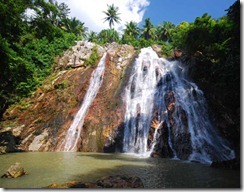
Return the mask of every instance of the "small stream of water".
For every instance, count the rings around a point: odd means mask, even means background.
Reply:
[[[96,96],[98,92],[103,80],[103,76],[105,68],[106,53],[104,53],[104,54],[95,70],[93,72],[90,81],[89,87],[87,91],[81,106],[74,119],[70,127],[69,128],[66,136],[65,139],[57,151],[70,151],[74,152],[77,151],[77,147],[79,143],[80,139],[80,136],[82,129],[85,117],[89,108]]]

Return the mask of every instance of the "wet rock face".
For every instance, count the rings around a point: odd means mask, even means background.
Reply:
[[[154,146],[154,150],[152,154],[150,155],[153,157],[157,157],[170,158],[174,157],[173,151],[172,150],[169,144],[169,131],[166,123],[164,121],[163,124],[159,127],[158,132],[158,136],[156,145]],[[150,131],[151,133],[151,128]]]
[[[12,134],[17,134],[19,139],[18,148],[25,151],[54,151],[58,140],[63,138],[71,122],[73,117],[79,109],[79,106],[86,92],[89,82],[90,75],[93,69],[91,68],[84,69],[80,68],[69,70],[54,73],[44,81],[42,86],[38,88],[32,97],[26,99],[21,103],[10,108],[4,115],[4,120],[2,123],[3,127],[13,124],[17,126],[11,128]],[[24,125],[21,130],[18,125]]]
[[[114,129],[112,133],[106,140],[103,148],[103,152],[107,153],[122,152],[123,148],[124,129],[124,123],[121,123],[118,127]]]
[[[135,52],[133,47],[128,45],[120,45],[116,43],[112,43],[106,47],[108,55],[106,62],[106,66],[105,71],[103,82],[97,95],[90,107],[84,122],[82,137],[82,144],[80,150],[82,151],[103,152],[109,152],[122,151],[123,125],[125,110],[125,104],[123,101],[123,91],[129,79],[127,74],[131,74],[127,70],[131,62],[134,57]]]
[[[24,171],[24,169],[19,162],[14,163],[16,164],[10,166],[10,167],[6,172],[5,174],[0,177],[2,178],[15,178],[20,177],[27,174],[28,173]]]
[[[175,150],[177,157],[181,159],[187,159],[191,153],[192,152],[191,139],[188,129],[186,114],[186,113],[180,106],[176,106],[174,94],[172,91],[171,91],[166,94],[165,95],[165,102],[167,107],[169,120],[170,128],[170,134],[169,132],[171,138],[172,146]],[[175,122],[178,118],[181,122],[182,128],[183,129],[180,133],[177,131],[179,128],[179,123]]]
[[[154,44],[156,45],[153,45],[151,46],[154,51],[160,56],[162,55],[162,46],[160,45]]]
[[[182,108],[176,104],[176,100],[173,91],[167,91],[162,99],[164,99],[165,106],[168,112],[163,114],[167,115],[166,119],[168,120],[168,125],[165,121],[160,123],[157,121],[158,115],[162,113],[162,112],[155,108],[154,111],[150,129],[149,134],[148,145],[150,146],[152,142],[153,137],[157,127],[157,143],[155,144],[153,152],[150,156],[157,157],[165,157],[170,158],[174,157],[174,151],[176,156],[181,159],[188,159],[189,155],[192,153],[191,138],[188,128],[188,122],[187,118],[186,113]],[[179,128],[181,130],[179,133]]]
[[[175,59],[179,59],[180,57],[184,56],[184,52],[180,49],[176,48],[174,50],[174,55]]]

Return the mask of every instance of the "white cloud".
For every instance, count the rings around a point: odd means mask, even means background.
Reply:
[[[120,13],[119,17],[121,18],[121,22],[119,24],[115,24],[114,28],[117,30],[122,29],[123,29],[126,22],[134,21],[139,24],[142,20],[147,7],[148,7],[150,3],[149,0],[56,0],[60,3],[63,2],[67,4],[69,6],[71,13],[70,12],[70,17],[75,17],[86,24],[84,25],[90,29],[88,30],[92,30],[96,32],[100,32],[102,29],[106,29],[110,27],[109,26],[107,22],[104,23],[105,14],[102,12],[107,10],[107,5],[109,5],[113,4],[119,8],[118,13]]]

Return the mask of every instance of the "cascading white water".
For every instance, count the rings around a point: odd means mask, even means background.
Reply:
[[[81,106],[72,123],[65,138],[61,147],[58,151],[69,151],[73,152],[77,151],[77,147],[80,137],[81,132],[86,114],[91,104],[95,98],[98,92],[103,80],[103,76],[105,68],[106,53],[105,52],[99,63],[97,67],[93,72],[90,81],[89,87],[87,91]]]
[[[148,134],[150,126],[153,108],[154,98],[155,93],[158,80],[156,76],[156,70],[160,69],[159,61],[157,54],[150,49],[142,49],[133,69],[133,73],[130,78],[129,84],[126,88],[126,94],[125,92],[126,102],[125,126],[124,139],[124,151],[131,153],[138,153],[142,155],[147,155],[148,150],[147,145]]]
[[[206,102],[202,92],[193,82],[187,80],[184,67],[179,62],[175,61],[170,62],[163,58],[159,58],[152,48],[144,48],[136,59],[131,77],[125,91],[126,109],[126,113],[124,118],[125,126],[124,130],[123,151],[125,152],[138,154],[142,156],[149,156],[152,152],[158,138],[157,134],[158,130],[156,128],[151,146],[148,143],[149,132],[152,119],[156,119],[159,123],[158,128],[163,122],[167,125],[168,133],[167,142],[174,156],[184,160],[185,156],[188,152],[187,159],[205,163],[209,163],[215,160],[227,160],[235,157],[234,152],[228,147],[228,143],[222,139],[210,121],[206,106]],[[154,111],[157,111],[156,116]]]

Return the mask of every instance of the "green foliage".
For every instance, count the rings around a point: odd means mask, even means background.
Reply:
[[[92,31],[88,34],[87,39],[90,43],[91,42],[97,43],[98,41],[98,36],[96,32]]]
[[[113,29],[104,29],[106,30],[102,30],[98,35],[98,43],[102,44],[115,42],[119,42],[120,38],[119,39],[119,35],[117,31]]]
[[[172,44],[165,42],[160,43],[162,44],[162,54],[166,57],[172,57],[173,53],[173,48],[174,48]]]
[[[128,22],[130,23],[126,23],[123,36],[127,36],[131,37],[135,39],[137,38],[140,32],[140,30],[136,23],[132,21]]]
[[[54,57],[60,54],[65,50],[69,48],[74,42],[76,38],[77,37],[73,34],[69,34],[63,33],[63,34],[62,38],[56,38],[52,40],[54,41],[50,41],[45,37],[44,37],[40,39],[36,39],[33,41],[26,44],[24,48],[21,49],[23,57],[25,57],[28,61],[32,63],[33,67],[34,68],[35,68],[36,73],[36,77],[41,79],[39,80],[41,80],[48,75],[49,75],[52,70],[52,66],[54,62]]]
[[[141,32],[141,37],[145,39],[146,40],[150,40],[150,39],[154,40],[156,37],[156,29],[152,23],[151,24],[150,18],[146,18],[145,20],[145,24],[143,25],[142,34]]]
[[[97,46],[94,46],[93,48],[90,56],[85,62],[87,65],[94,66],[96,65],[100,57],[99,56]]]
[[[170,22],[168,22],[164,21],[163,24],[159,24],[159,25],[156,29],[156,33],[157,39],[165,42],[171,42],[172,40],[172,31],[174,30],[175,26],[175,25]]]
[[[77,36],[81,38],[79,39],[85,39],[87,36],[87,32],[88,28],[84,26],[84,23],[78,20],[75,17],[71,19],[66,19],[64,24],[66,25],[62,27],[64,28],[63,29],[68,32],[71,33],[75,34]]]
[[[186,37],[187,33],[190,28],[190,24],[187,22],[183,22],[181,23],[175,27],[171,34],[172,36],[172,45],[175,47],[179,47],[183,48],[186,44]]]
[[[0,97],[1,103],[4,103],[8,101],[12,102],[13,100],[17,99],[21,95],[27,96],[29,94],[25,92],[27,91],[22,91],[20,87],[31,82],[33,71],[28,62],[26,62],[23,58],[18,55],[18,53],[11,48],[9,43],[4,39],[0,37],[0,43],[1,49],[0,54],[2,61],[0,67],[1,74],[0,83],[1,92]],[[18,92],[21,90],[21,91],[20,95]]]
[[[22,111],[23,111],[28,108],[31,104],[31,102],[24,99],[22,100],[21,100],[19,104],[21,112]]]
[[[63,90],[67,88],[69,85],[69,83],[66,79],[64,80],[60,83],[59,84],[55,84],[54,87],[55,89],[59,89]]]
[[[4,127],[15,127],[19,125],[15,124],[17,123],[11,122],[7,124],[4,124]]]
[[[72,20],[67,17],[69,10],[65,4],[63,3],[59,5],[56,1],[47,2],[43,0],[36,0],[32,1],[28,0],[4,1],[0,0],[0,58],[1,56],[0,67],[1,74],[0,83],[0,118],[5,109],[11,104],[19,101],[21,98],[29,96],[42,81],[45,77],[51,73],[54,62],[54,58],[60,54],[69,47],[74,44],[74,41],[80,38],[76,36],[77,34],[72,31],[67,32],[63,27],[65,23]],[[35,11],[35,15],[31,17],[28,17],[25,12],[27,8],[31,9]],[[78,31],[82,32],[81,27]]]
[[[122,44],[126,44],[131,45],[137,47],[137,43],[138,39],[130,35],[126,34],[125,33],[122,37],[121,42]]]
[[[6,39],[12,42],[15,42],[19,40],[19,38],[22,34],[25,29],[26,22],[23,22],[24,18],[24,13],[27,7],[28,8],[31,4],[31,0],[7,0],[9,1],[4,0],[0,0],[0,27],[1,37]]]
[[[158,43],[152,39],[149,39],[147,40],[143,38],[139,38],[138,45],[139,48],[148,47],[152,45]]]
[[[212,92],[219,101],[233,113],[237,117],[236,111],[240,106],[240,2],[236,1],[227,11],[228,11],[227,15],[222,17],[218,20],[214,19],[209,15],[205,14],[201,17],[197,17],[193,23],[184,22],[180,24],[171,32],[172,36],[172,45],[182,49],[189,55],[195,59],[196,63],[193,77],[200,86],[205,87]]]

